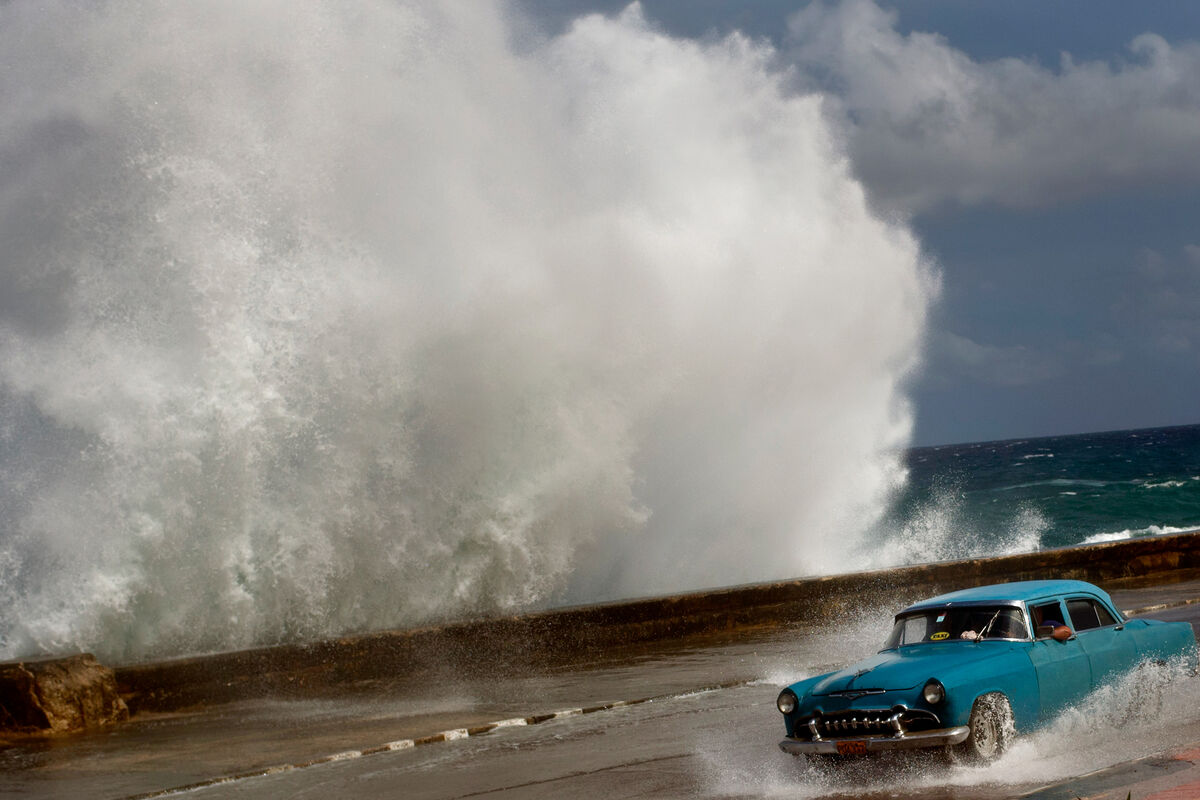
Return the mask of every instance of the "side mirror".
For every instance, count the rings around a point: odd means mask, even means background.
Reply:
[[[1074,637],[1075,635],[1073,630],[1069,627],[1065,625],[1061,625],[1054,628],[1054,629],[1050,636],[1057,641],[1064,642]]]

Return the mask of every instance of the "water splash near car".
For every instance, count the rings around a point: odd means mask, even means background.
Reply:
[[[750,792],[759,797],[812,798],[869,795],[919,798],[926,791],[976,787],[1002,791],[1007,787],[1031,787],[1070,778],[1162,752],[1195,739],[1200,731],[1200,679],[1185,660],[1174,660],[1165,664],[1145,663],[1110,684],[1096,690],[1038,730],[1016,736],[1006,754],[984,767],[956,763],[939,753],[911,753],[835,761],[788,756],[770,751],[776,737],[762,737],[768,750],[748,756],[748,750],[698,745],[707,755],[706,797],[738,797]],[[812,665],[811,674],[820,671],[821,665]],[[763,716],[771,707],[764,701]]]

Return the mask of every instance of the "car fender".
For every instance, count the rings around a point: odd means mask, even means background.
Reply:
[[[792,692],[797,697],[797,711],[784,716],[787,736],[792,736],[794,723],[801,709],[805,707],[806,702],[811,696],[813,687],[837,671],[831,671],[798,681],[788,685],[785,689]]]
[[[1194,631],[1188,622],[1167,622],[1158,620],[1132,619],[1125,623],[1125,631],[1132,634],[1141,660],[1168,661],[1181,655],[1188,661],[1187,665],[1194,669],[1197,663],[1197,643]]]
[[[940,711],[943,724],[950,726],[967,725],[975,702],[981,696],[991,693],[1002,693],[1008,700],[1013,711],[1014,723],[1019,732],[1035,726],[1040,712],[1040,702],[1036,675],[1022,643],[982,642],[979,647],[1004,648],[994,656],[976,663],[956,666],[942,675],[931,676],[941,681],[946,690],[946,698]]]

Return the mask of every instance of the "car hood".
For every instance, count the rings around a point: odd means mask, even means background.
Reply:
[[[992,643],[948,642],[919,644],[885,651],[824,676],[812,686],[811,693],[819,695],[866,690],[897,690],[913,688],[923,684],[931,678],[938,678],[964,664],[976,664],[1001,654]]]

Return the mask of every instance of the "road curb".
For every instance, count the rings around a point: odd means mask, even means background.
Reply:
[[[1130,610],[1123,610],[1122,613],[1128,617],[1134,617],[1165,610],[1186,607],[1191,605],[1200,604],[1200,598],[1195,598],[1169,603],[1161,603]]]
[[[1138,800],[1194,800],[1200,796],[1200,743],[1194,743],[1170,751],[1099,769],[1087,774],[1037,788],[1020,795],[1021,800],[1123,800],[1131,796]]]

